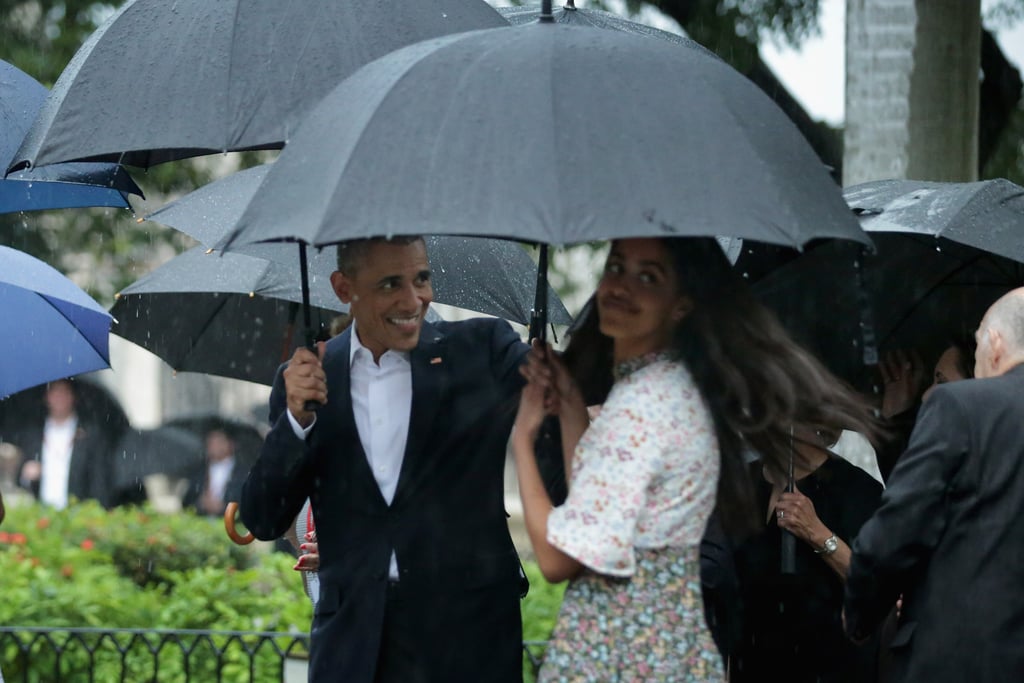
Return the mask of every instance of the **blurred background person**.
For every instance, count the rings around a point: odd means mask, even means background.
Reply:
[[[236,456],[236,444],[229,434],[221,429],[212,429],[205,435],[205,466],[193,478],[183,500],[183,507],[195,509],[199,514],[218,517],[223,515],[228,502],[239,500],[242,486],[248,473]]]
[[[13,508],[19,505],[34,502],[35,498],[30,491],[18,485],[18,475],[23,456],[19,448],[9,443],[0,443],[0,493],[8,506]]]
[[[59,380],[48,384],[45,395],[47,413],[43,423],[38,425],[26,425],[9,440],[20,448],[25,458],[20,471],[19,484],[29,490],[43,503],[59,509],[65,508],[71,499],[96,499],[104,505],[109,505],[109,470],[111,445],[99,426],[80,420],[76,407],[77,396],[74,383],[69,380]]]
[[[890,435],[878,453],[878,462],[883,479],[887,479],[897,460],[908,444],[921,403],[927,399],[937,386],[948,382],[974,378],[975,341],[973,335],[962,335],[952,339],[928,372],[928,366],[915,351],[910,353],[899,350],[887,353],[879,365],[883,386],[881,413]]]
[[[850,557],[850,543],[879,504],[883,486],[878,481],[828,449],[842,425],[836,423],[825,428],[796,428],[793,437],[795,490],[787,492],[787,478],[759,461],[752,465],[761,523],[760,529],[748,536],[732,537],[734,569],[739,590],[740,637],[731,658],[730,673],[732,683],[775,680],[823,683],[863,683],[875,680],[875,643],[857,646],[844,636],[841,619],[845,579]],[[782,536],[785,531],[797,536],[793,570],[782,571]]]

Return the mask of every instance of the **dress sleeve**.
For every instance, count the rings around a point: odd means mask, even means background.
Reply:
[[[661,466],[662,448],[658,425],[649,418],[649,401],[615,401],[611,397],[577,448],[571,486],[565,504],[554,509],[548,519],[547,536],[550,543],[596,572],[607,575],[627,577],[635,573],[635,535],[637,523],[646,503],[646,491],[652,479]]]

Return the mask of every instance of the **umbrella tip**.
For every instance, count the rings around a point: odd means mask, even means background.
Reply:
[[[213,248],[209,248],[203,253],[208,254],[210,254],[214,253],[215,250]]]
[[[139,224],[143,223],[145,220],[145,218],[143,217],[140,217],[136,218],[136,223]]]
[[[540,14],[538,18],[539,23],[554,23],[554,18],[552,12],[552,4],[551,0],[542,0]]]
[[[251,299],[255,297],[255,293],[252,291],[250,291],[249,294],[249,298],[251,298]]]

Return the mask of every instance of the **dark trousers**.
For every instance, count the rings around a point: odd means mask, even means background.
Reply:
[[[522,634],[519,610],[518,586],[513,584],[476,589],[473,599],[467,600],[464,592],[456,600],[442,594],[414,595],[415,589],[404,589],[398,584],[389,584],[388,593],[374,683],[522,683]],[[462,641],[453,647],[453,633],[466,630],[467,625],[481,637],[475,642]]]
[[[419,654],[424,624],[418,620],[413,604],[407,599],[398,583],[389,583],[387,601],[374,683],[427,683],[429,679],[427,673],[428,665]]]

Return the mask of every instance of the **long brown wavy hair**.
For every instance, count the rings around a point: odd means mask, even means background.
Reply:
[[[806,429],[837,433],[844,429],[860,432],[873,441],[881,434],[869,402],[826,368],[819,360],[792,340],[774,314],[754,298],[745,281],[734,270],[714,238],[663,238],[674,268],[681,292],[692,299],[694,307],[676,328],[670,349],[687,365],[712,415],[721,455],[718,506],[723,524],[732,531],[752,530],[757,523],[748,453],[755,452],[769,469],[784,476],[791,458],[800,458],[793,447],[794,433]],[[602,402],[611,386],[612,340],[600,333],[596,307],[587,306],[564,354],[565,361],[589,402]]]

